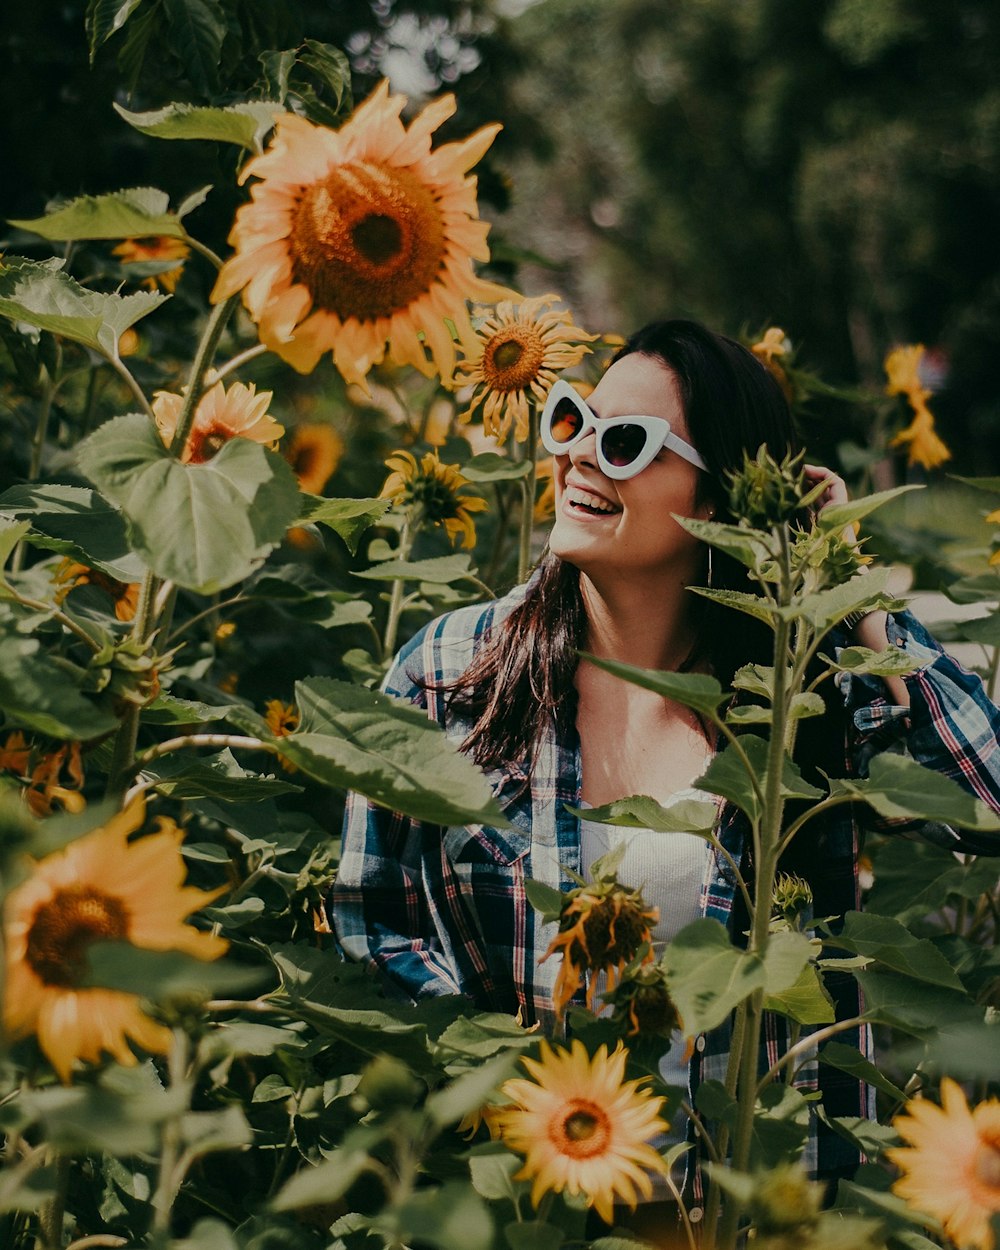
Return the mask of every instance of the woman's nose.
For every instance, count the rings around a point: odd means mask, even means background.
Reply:
[[[568,453],[573,466],[582,466],[599,470],[596,448],[596,431],[591,430],[585,437],[571,447]]]

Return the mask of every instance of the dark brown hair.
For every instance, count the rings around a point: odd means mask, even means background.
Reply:
[[[577,702],[575,679],[579,650],[585,646],[587,621],[576,567],[546,552],[524,601],[512,611],[449,693],[449,705],[474,724],[463,747],[483,767],[529,762],[539,735],[552,723],[561,742],[575,741]],[[611,363],[637,352],[663,364],[677,377],[691,440],[709,467],[699,478],[699,503],[711,500],[718,521],[730,521],[726,473],[742,466],[744,452],[754,454],[762,443],[778,458],[797,447],[790,411],[779,384],[758,359],[742,345],[686,319],[653,322],[630,337]],[[720,681],[727,685],[738,667],[749,662],[770,663],[771,631],[746,615],[735,629],[733,612],[699,596],[692,596],[698,635],[697,659],[707,661]],[[713,553],[713,587],[757,592],[743,565],[716,549]]]

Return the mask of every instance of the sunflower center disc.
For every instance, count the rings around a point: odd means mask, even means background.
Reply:
[[[194,429],[188,443],[190,463],[201,464],[211,460],[233,435],[232,431],[223,426],[214,425],[208,429],[201,431]]]
[[[96,940],[120,940],[128,935],[128,913],[121,901],[87,886],[73,886],[59,890],[52,900],[38,908],[28,934],[26,959],[37,976],[48,985],[72,989],[80,984],[85,973],[87,947]]]
[[[609,1132],[607,1116],[601,1108],[591,1102],[583,1100],[573,1100],[559,1122],[560,1131],[558,1145],[562,1153],[578,1158],[584,1158],[604,1152],[608,1144]]]
[[[995,1194],[1000,1194],[1000,1143],[991,1143],[983,1142],[976,1154],[975,1161],[975,1171],[976,1179]]]
[[[375,320],[404,310],[431,288],[446,260],[445,228],[440,208],[431,189],[408,169],[357,161],[333,169],[326,178],[306,188],[296,210],[290,235],[294,281],[308,287],[315,307],[334,313],[341,319]]]
[[[487,385],[493,390],[510,391],[522,389],[535,379],[544,362],[545,348],[538,334],[528,327],[518,326],[497,333],[485,350],[482,368]]]

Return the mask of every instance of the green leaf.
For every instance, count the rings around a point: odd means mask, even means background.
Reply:
[[[560,915],[565,897],[560,890],[532,878],[527,878],[525,882],[525,891],[527,899],[531,906],[540,913],[543,921],[548,922],[557,920]]]
[[[910,484],[879,492],[840,504],[831,504],[826,506],[817,514],[816,521],[817,528],[829,532],[841,530],[865,517],[891,500],[911,491],[923,489],[922,485]]]
[[[925,1036],[942,1027],[981,1020],[982,1009],[975,1006],[967,995],[894,973],[865,969],[854,973],[861,989],[865,1005],[864,1016],[873,1022],[886,1024],[919,1036]]]
[[[893,645],[882,651],[875,651],[868,648],[858,646],[845,648],[841,651],[836,661],[827,660],[834,671],[840,671],[856,674],[869,674],[882,677],[889,676],[898,676],[912,672],[919,666],[918,661]]]
[[[713,830],[717,816],[717,803],[705,800],[684,800],[665,807],[647,795],[635,795],[595,808],[575,808],[567,805],[567,810],[578,817],[604,824],[666,832],[709,833]]]
[[[859,1080],[868,1083],[895,1101],[902,1102],[906,1101],[906,1094],[887,1077],[855,1047],[831,1040],[818,1053],[819,1061],[846,1073]]]
[[[723,606],[742,612],[770,625],[774,622],[775,614],[764,597],[750,593],[723,589],[715,589],[693,586],[688,590]]]
[[[774,667],[757,664],[748,664],[739,669],[734,675],[732,683],[734,689],[746,691],[751,694],[770,701],[773,697],[774,679]],[[786,669],[787,674],[791,671]]]
[[[316,678],[295,684],[295,701],[302,717],[297,732],[280,739],[281,752],[311,777],[337,787],[356,790],[376,803],[423,821],[444,825],[486,822],[495,827],[508,827],[481,771],[449,742],[440,728],[421,710],[383,694],[329,678]]]
[[[425,1101],[424,1110],[436,1127],[441,1128],[458,1123],[466,1114],[480,1109],[501,1083],[513,1075],[520,1056],[516,1051],[508,1051],[461,1075],[441,1088],[432,1092]]]
[[[218,87],[218,74],[223,44],[227,30],[225,11],[218,0],[162,0],[168,21],[172,49],[179,55],[197,91],[203,95],[209,95]]]
[[[307,1164],[291,1177],[271,1201],[271,1208],[277,1211],[289,1211],[311,1206],[326,1206],[342,1197],[372,1162],[367,1150],[357,1149],[339,1149],[332,1151],[319,1165],[311,1166]]]
[[[299,523],[309,523],[322,524],[335,531],[343,540],[352,554],[356,554],[360,538],[364,532],[379,521],[391,507],[391,500],[376,498],[346,499],[329,499],[304,493]]]
[[[511,1016],[498,1013],[478,1013],[472,1017],[461,1017],[446,1028],[437,1039],[436,1048],[439,1057],[460,1056],[464,1058],[484,1059],[508,1048],[522,1049],[535,1044],[536,1039]]]
[[[461,467],[462,474],[471,482],[481,483],[518,480],[527,477],[531,469],[530,461],[516,461],[507,456],[492,452],[485,452],[473,457]]]
[[[160,757],[141,770],[138,780],[149,783],[159,793],[177,799],[198,799],[207,797],[230,802],[255,802],[290,793],[301,793],[304,787],[279,778],[252,773],[242,768],[227,747],[215,755],[200,757],[177,754]]]
[[[180,1139],[186,1155],[191,1158],[198,1159],[210,1153],[235,1150],[251,1145],[252,1132],[241,1107],[232,1102],[222,1111],[190,1112],[182,1117],[180,1123]]]
[[[984,573],[959,579],[944,588],[944,592],[954,603],[965,604],[983,602],[997,603],[1000,599],[1000,568],[994,568]]]
[[[892,608],[898,603],[897,596],[890,591],[890,583],[895,571],[886,566],[874,566],[865,573],[861,573],[838,585],[803,597],[797,602],[780,611],[789,619],[805,618],[819,635],[824,633],[849,613],[859,610],[874,610],[878,608]]]
[[[154,950],[133,946],[126,942],[98,941],[89,945],[86,952],[87,970],[84,985],[117,990],[159,1002],[181,995],[199,995],[210,998],[222,995],[230,997],[260,986],[269,979],[268,970],[259,967],[251,968],[222,960],[206,961],[178,950]]]
[[[750,774],[736,751],[730,746],[718,753],[713,759],[704,775],[694,783],[696,788],[714,795],[720,795],[739,806],[753,821],[761,815],[761,802],[751,784]],[[805,781],[795,763],[786,755],[783,762],[781,794],[786,798],[818,799],[823,797],[822,791]],[[762,778],[766,775],[768,741],[755,735],[743,734],[738,741],[748,760],[753,776]]]
[[[171,1250],[241,1250],[232,1230],[221,1221],[214,1219],[202,1219],[197,1221],[188,1236],[181,1240],[174,1240],[171,1244]]]
[[[667,976],[669,990],[680,1015],[685,1036],[691,1036],[717,1027],[746,996],[765,985],[766,971],[760,959],[734,946],[724,926],[714,919],[702,918],[684,927],[665,948],[661,961]]]
[[[869,909],[878,913],[893,915],[905,923],[911,919],[920,919],[956,898],[974,900],[995,889],[997,876],[996,861],[986,856],[963,863],[949,850],[921,840],[888,839],[874,851],[875,881],[869,900]]]
[[[972,642],[989,647],[995,647],[1000,646],[1000,612],[993,612],[988,616],[971,620],[965,620],[957,623],[957,630],[958,636]]]
[[[120,581],[128,583],[142,581],[147,567],[131,549],[124,520],[119,512],[96,492],[88,488],[63,485],[30,483],[10,488],[0,496],[0,513],[29,519],[32,529],[29,540],[33,545],[67,555]]]
[[[958,481],[975,488],[993,494],[1000,492],[1000,477],[968,477],[955,474],[949,474],[948,476]]]
[[[521,1166],[521,1160],[505,1148],[496,1149],[499,1143],[491,1143],[475,1148],[481,1153],[473,1153],[469,1160],[471,1182],[477,1193],[484,1198],[495,1201],[506,1199],[513,1201],[516,1193],[516,1187],[512,1179],[513,1175]]]
[[[352,82],[350,64],[345,54],[339,47],[307,37],[303,42],[304,51],[298,51],[298,62],[310,69],[318,80],[322,90],[334,98],[335,104],[332,120],[336,120],[342,107],[350,103]]]
[[[170,455],[153,422],[141,414],[131,414],[108,421],[82,444],[77,455],[81,469],[125,514],[136,547],[155,574],[203,594],[213,593],[247,577],[282,538],[297,516],[299,491],[291,468],[280,456],[247,439],[232,437],[207,464],[182,464]]]
[[[12,220],[11,224],[52,241],[96,240],[151,236],[186,237],[179,215],[169,212],[169,197],[164,191],[150,187],[140,187],[94,196],[79,197],[39,218]]]
[[[511,1250],[558,1250],[564,1240],[563,1230],[558,1226],[538,1220],[511,1221],[504,1227],[504,1237]]]
[[[799,692],[792,696],[788,709],[789,720],[796,720],[824,714],[825,704],[822,698],[814,692]],[[727,724],[748,724],[752,723],[771,724],[773,717],[772,708],[755,705],[746,705],[736,704],[729,709],[726,715]]]
[[[728,697],[715,677],[699,673],[684,673],[647,669],[617,661],[602,659],[581,650],[580,657],[597,667],[642,688],[652,691],[714,719],[718,708]]]
[[[141,133],[154,137],[171,140],[204,140],[232,143],[253,152],[261,151],[265,137],[283,111],[280,105],[266,101],[245,101],[225,107],[212,107],[175,103],[156,110],[133,113],[115,102],[113,107],[128,124]]]
[[[776,993],[767,994],[764,1003],[765,1009],[788,1017],[802,1025],[816,1025],[832,1023],[836,1017],[834,1006],[823,984],[821,976],[817,968],[810,964],[802,968],[794,983]]]
[[[913,817],[941,821],[949,825],[980,831],[993,832],[1000,830],[1000,818],[983,803],[973,797],[956,782],[945,776],[921,765],[911,758],[891,753],[884,753],[873,758],[868,779],[860,781],[841,779],[831,782],[831,793],[849,793],[867,801],[881,815],[888,818]]]
[[[0,315],[76,341],[108,357],[117,356],[119,339],[122,333],[164,302],[167,297],[154,292],[137,292],[127,296],[97,293],[82,287],[62,271],[63,260],[54,259],[41,263],[9,256],[0,263]]]
[[[71,1154],[104,1153],[118,1157],[156,1152],[160,1139],[159,1124],[184,1109],[181,1091],[166,1091],[161,1088],[150,1064],[137,1069],[114,1068],[103,1074],[98,1085],[26,1089],[18,1096],[21,1107],[30,1120],[40,1126],[50,1147]]]
[[[762,1091],[754,1111],[751,1156],[751,1163],[755,1170],[764,1167],[772,1167],[797,1155],[806,1140],[809,1124],[809,1103],[796,1088],[773,1082]]]
[[[85,26],[88,36],[89,58],[91,66],[93,66],[98,48],[109,38],[122,28],[143,0],[91,0],[85,15]]]
[[[14,550],[31,528],[29,522],[17,522],[0,519],[0,586],[4,585],[3,569]]]
[[[404,581],[413,580],[436,585],[446,585],[475,575],[469,554],[456,554],[413,561],[394,559],[386,560],[366,570],[354,572],[354,576],[371,580],[388,581]]]
[[[32,1153],[16,1162],[8,1162],[0,1174],[0,1214],[21,1210],[31,1212],[37,1211],[47,1201],[54,1197],[58,1190],[57,1170],[54,1165],[40,1166],[37,1159]]]
[[[484,1201],[470,1188],[467,1182],[449,1181],[439,1188],[418,1191],[398,1205],[393,1211],[392,1225],[399,1229],[404,1244],[421,1243],[437,1247],[441,1250],[491,1250],[494,1230],[493,1221]]]
[[[957,1080],[995,1082],[997,1071],[997,1057],[1000,1052],[1000,1021],[985,1019],[981,1016],[956,1023],[945,1023],[925,1038],[919,1047],[897,1048],[894,1057],[914,1068],[918,1066],[936,1073],[948,1075]]]
[[[793,986],[809,963],[813,950],[812,942],[803,934],[792,931],[780,931],[770,935],[764,955],[765,980],[764,989],[767,994],[777,994]]]
[[[892,970],[931,984],[963,992],[963,984],[945,958],[930,940],[915,937],[899,921],[887,916],[853,911],[846,913],[841,931],[835,934],[829,933],[827,926],[821,926],[829,935],[826,940],[829,945],[875,960]]]
[[[755,568],[770,555],[769,549],[755,531],[738,526],[672,514],[673,519],[696,538],[726,552],[748,568]]]
[[[0,637],[0,704],[7,720],[13,726],[21,726],[59,739],[70,740],[87,740],[110,732],[118,726],[117,718],[109,711],[90,701],[75,685],[73,675],[48,655],[37,638],[9,635]]]
[[[145,723],[167,725],[205,725],[217,720],[223,720],[235,708],[235,704],[210,705],[200,701],[184,699],[164,692],[143,709],[142,718]]]
[[[891,1127],[863,1117],[829,1117],[820,1106],[818,1113],[823,1122],[858,1149],[867,1158],[874,1163],[884,1150],[902,1144],[897,1132]]]

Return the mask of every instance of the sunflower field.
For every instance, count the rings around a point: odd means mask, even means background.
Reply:
[[[792,524],[811,496],[799,464],[758,455],[731,484],[738,526],[690,521],[696,536],[747,565],[767,589],[750,610],[774,630],[776,664],[739,675],[753,702],[738,708],[714,677],[619,667],[619,675],[695,710],[732,746],[703,777],[706,800],[667,810],[638,795],[589,813],[596,821],[690,834],[722,853],[711,795],[725,795],[753,830],[757,869],[751,881],[732,868],[750,922],[739,946],[716,920],[697,920],[654,958],[641,882],[621,881],[613,854],[588,877],[526,887],[551,932],[563,1029],[553,1037],[453,996],[406,1001],[338,949],[329,914],[346,792],[435,826],[506,825],[486,776],[424,715],[378,690],[394,652],[426,622],[452,608],[488,600],[531,575],[552,509],[551,466],[537,445],[540,404],[563,372],[586,395],[621,342],[619,325],[581,327],[558,293],[522,294],[514,267],[492,257],[475,172],[500,126],[466,127],[449,93],[413,108],[384,81],[357,103],[341,49],[310,39],[294,52],[261,51],[262,88],[222,101],[114,111],[134,145],[216,152],[234,214],[218,232],[200,211],[217,190],[195,186],[179,203],[150,185],[59,201],[40,216],[9,221],[0,263],[0,880],[3,904],[0,1232],[2,1250],[423,1250],[641,1250],[642,1246],[827,1250],[995,1249],[1000,1242],[1000,817],[967,789],[899,754],[877,759],[865,781],[806,782],[791,759],[800,723],[824,708],[809,666],[840,682],[908,673],[907,655],[852,647],[825,657],[824,638],[849,613],[902,604],[912,580],[944,586],[950,603],[933,628],[998,693],[1000,666],[1000,478],[950,478],[921,345],[886,346],[883,387],[841,389],[810,371],[781,327],[743,335],[807,424],[818,403],[860,412],[872,446],[843,462],[858,499],[824,511],[809,534]],[[864,910],[827,918],[781,856],[808,822],[845,803],[867,804],[882,825],[863,847]],[[688,1092],[660,1080],[659,1061],[672,1045],[687,1053],[730,1020],[732,1061],[685,1106],[691,1139],[662,1150],[661,1137]],[[809,1179],[802,1153],[817,1118],[865,1160],[832,1191]],[[834,1114],[817,1095],[816,1066],[868,1083],[876,1103],[871,1118]],[[86,26],[93,46],[155,20],[152,7],[90,0]],[[959,829],[962,847],[890,834],[893,822]],[[832,999],[844,977],[862,986],[862,1014],[838,1020]],[[760,1041],[777,1020],[791,1044],[761,1070]],[[666,1193],[678,1216],[655,1227],[641,1217]],[[853,526],[884,559],[876,566],[843,536]]]

